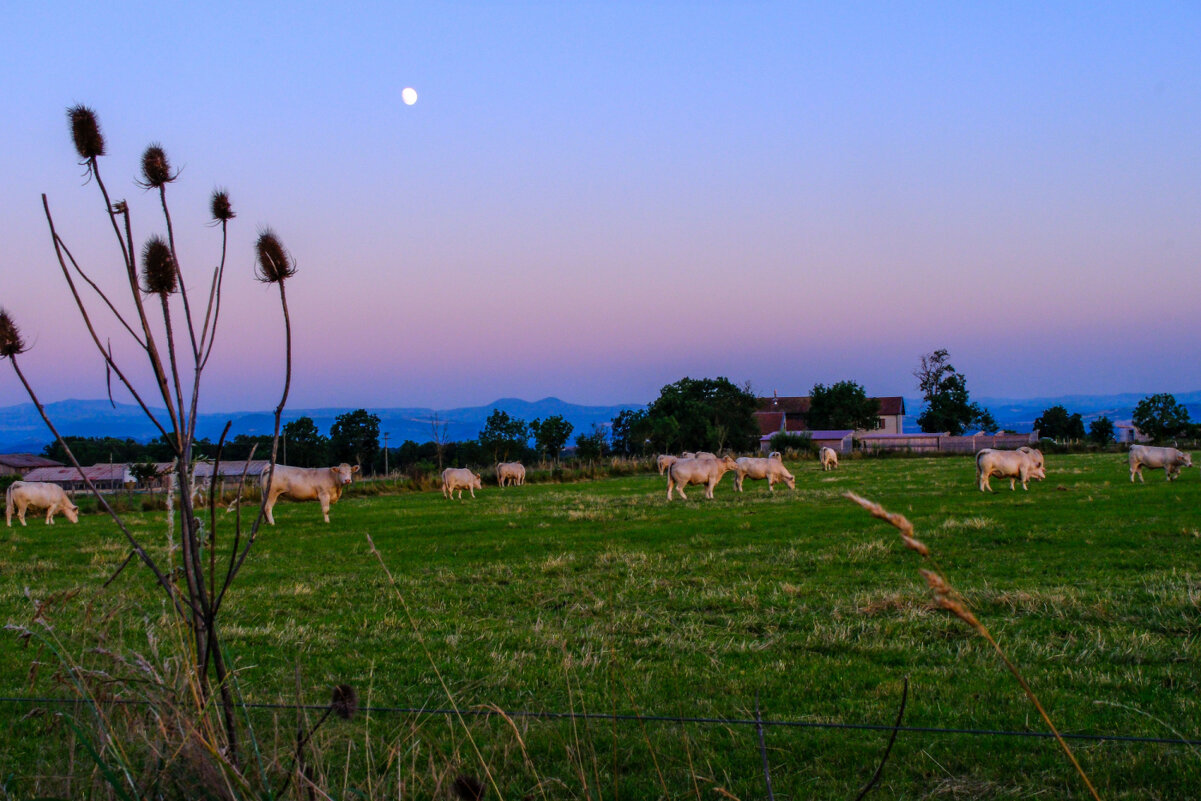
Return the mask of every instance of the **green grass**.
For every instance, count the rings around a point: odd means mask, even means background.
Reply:
[[[1043,731],[1040,719],[990,648],[960,621],[931,607],[915,554],[902,548],[894,531],[840,496],[850,489],[908,516],[940,567],[1028,678],[1061,731],[1201,739],[1201,518],[1201,482],[1193,470],[1169,485],[1159,473],[1132,487],[1121,455],[1049,456],[1048,479],[1023,493],[994,478],[995,495],[977,492],[970,458],[848,460],[833,474],[798,462],[796,492],[749,481],[739,496],[727,475],[710,502],[694,487],[687,502],[665,502],[665,481],[656,475],[477,491],[477,499],[448,502],[437,492],[393,496],[349,493],[324,525],[316,504],[279,504],[235,587],[225,613],[225,635],[247,701],[294,703],[299,668],[305,703],[326,703],[331,685],[349,683],[371,704],[442,709],[448,705],[430,658],[463,708],[490,704],[505,709],[753,718],[756,693],[765,719],[891,724],[905,676],[911,681],[906,726]],[[525,751],[503,720],[471,722],[471,730],[507,797],[593,798],[718,797],[715,786],[743,799],[766,796],[754,729],[742,726],[518,720]],[[27,624],[33,599],[80,588],[51,613],[57,635],[82,655],[100,631],[144,652],[147,628],[167,619],[147,569],[133,565],[106,591],[99,587],[127,552],[111,522],[91,514],[78,524],[6,529],[0,539],[0,618]],[[901,733],[876,794],[889,798],[1081,798],[1085,788],[1052,740]],[[317,739],[337,797],[346,765],[350,784],[446,797],[445,781],[460,771],[481,775],[461,727],[435,715],[377,715],[327,723]],[[777,798],[849,798],[870,777],[887,732],[770,728],[766,736]],[[1201,790],[1201,753],[1186,746],[1079,742],[1073,747],[1104,798],[1195,798]],[[59,718],[1,703],[0,780],[11,774],[16,787],[45,789],[70,736]],[[53,679],[53,660],[10,635],[0,641],[0,695],[66,695]],[[259,737],[286,747],[295,724],[293,712],[252,712]],[[161,512],[128,516],[145,539],[161,547],[165,527]],[[370,534],[396,580],[394,589],[368,548]]]

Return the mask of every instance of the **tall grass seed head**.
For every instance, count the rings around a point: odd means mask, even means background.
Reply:
[[[143,154],[141,163],[143,179],[143,185],[148,188],[159,188],[175,180],[178,174],[172,174],[169,162],[165,152],[159,144],[155,143],[147,147]]]
[[[211,197],[210,208],[212,216],[215,221],[225,222],[235,217],[227,191],[223,189],[215,189]]]
[[[18,328],[10,315],[6,310],[0,309],[0,358],[10,358],[23,352],[27,349]]]
[[[259,280],[265,283],[279,283],[296,273],[295,263],[282,245],[277,236],[272,230],[266,229],[260,233],[256,246],[257,259],[256,268],[256,275]]]
[[[154,235],[146,242],[142,251],[142,290],[149,294],[167,295],[175,292],[178,282],[178,271],[169,246],[160,236]]]
[[[100,129],[96,114],[92,109],[82,105],[76,105],[68,109],[67,113],[70,123],[75,148],[80,158],[86,161],[105,154],[105,141]]]

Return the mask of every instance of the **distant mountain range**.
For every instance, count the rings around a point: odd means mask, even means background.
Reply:
[[[560,414],[573,424],[575,433],[589,432],[594,424],[606,424],[622,410],[643,408],[643,404],[600,406],[578,405],[550,397],[533,402],[512,398],[500,399],[490,404],[441,410],[426,408],[367,408],[381,418],[381,433],[387,432],[389,446],[399,446],[405,439],[423,443],[432,439],[431,418],[437,413],[451,441],[475,438],[494,408],[526,421]],[[1115,421],[1129,420],[1136,405],[1146,394],[1130,393],[1113,395],[1076,395],[1020,399],[983,397],[974,399],[991,412],[1001,427],[1019,431],[1031,431],[1035,419],[1050,406],[1062,405],[1071,413],[1079,412],[1086,422],[1105,416]],[[136,405],[118,403],[115,408],[106,400],[67,400],[46,405],[47,412],[64,436],[129,437],[142,442],[155,438],[156,432]],[[52,439],[33,403],[0,408],[0,452],[40,452]],[[197,427],[199,436],[216,440],[227,421],[231,421],[230,438],[239,434],[271,434],[274,416],[268,410],[202,415]],[[290,409],[284,413],[284,423],[306,416],[312,418],[320,431],[326,434],[337,417],[360,407],[339,407],[312,409]],[[1194,420],[1201,420],[1201,391],[1174,394],[1177,401],[1185,405]],[[922,404],[919,398],[906,398],[905,431],[916,431]]]
[[[1135,406],[1149,393],[1124,393],[1112,395],[1073,395],[1016,399],[1012,398],[980,397],[972,400],[989,410],[1002,428],[1023,432],[1032,430],[1034,422],[1046,409],[1056,405],[1063,405],[1069,413],[1080,413],[1086,425],[1091,421],[1105,416],[1114,422],[1130,420]],[[1187,408],[1192,419],[1201,422],[1201,390],[1182,393],[1173,393],[1176,400]],[[918,431],[917,419],[924,405],[920,398],[905,398],[907,414],[904,419],[905,431]]]
[[[452,441],[476,438],[494,408],[526,421],[560,414],[574,426],[573,434],[589,432],[594,424],[606,424],[623,409],[643,408],[640,404],[605,406],[578,405],[549,397],[533,402],[511,398],[500,399],[488,405],[440,410],[425,408],[367,408],[381,419],[380,433],[388,432],[388,446],[398,446],[407,439],[422,443],[433,439],[431,420],[435,413],[446,426],[447,438]],[[63,436],[75,436],[131,438],[143,442],[153,439],[158,432],[135,404],[117,404],[115,408],[108,400],[69,400],[46,404],[47,414]],[[39,453],[53,440],[33,403],[0,408],[0,453],[24,452]],[[198,436],[216,441],[228,420],[231,424],[229,436],[272,434],[274,417],[271,411],[249,411],[245,412],[203,414],[197,424]],[[362,407],[336,407],[313,409],[287,409],[282,417],[284,423],[306,416],[312,418],[320,431],[326,434],[338,416]]]

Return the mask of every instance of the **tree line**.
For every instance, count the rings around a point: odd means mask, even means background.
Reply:
[[[345,462],[357,465],[366,473],[452,466],[489,466],[501,461],[561,461],[576,429],[561,414],[526,421],[494,408],[476,439],[449,441],[445,424],[435,413],[428,442],[406,441],[385,451],[380,446],[380,417],[363,409],[339,415],[324,435],[310,417],[301,417],[283,426],[279,462],[302,467],[316,467]],[[754,415],[759,403],[749,384],[738,386],[725,377],[697,379],[686,377],[663,387],[655,400],[644,409],[621,411],[607,426],[597,425],[575,436],[570,458],[587,461],[611,455],[629,457],[689,451],[757,451],[760,431]],[[923,355],[914,373],[925,402],[917,423],[923,432],[946,432],[957,436],[974,429],[993,434],[999,429],[991,413],[971,400],[965,376],[950,363],[948,351],[942,349]],[[810,430],[872,430],[879,427],[879,404],[856,381],[844,380],[827,386],[819,382],[811,388],[805,422]],[[109,462],[141,464],[172,461],[173,447],[161,437],[143,444],[131,438],[98,437],[68,437],[64,438],[82,465]],[[1142,399],[1133,411],[1133,425],[1156,442],[1201,438],[1201,424],[1192,422],[1187,409],[1170,394],[1155,394]],[[1115,423],[1106,416],[1084,423],[1082,415],[1057,404],[1045,410],[1033,423],[1040,436],[1063,442],[1113,443]],[[239,434],[223,443],[221,458],[229,461],[270,457],[271,436]],[[217,455],[217,444],[206,438],[195,441],[195,458],[212,459]],[[67,463],[62,447],[53,442],[42,451],[46,457]],[[790,439],[784,444],[801,451],[805,443]]]

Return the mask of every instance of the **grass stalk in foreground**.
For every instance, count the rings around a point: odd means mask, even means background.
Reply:
[[[988,630],[967,607],[962,597],[938,571],[918,569],[931,590],[936,604],[951,613],[970,626],[991,645],[1037,710],[1084,782],[1093,798],[1100,801],[1099,795],[1069,746],[1060,734],[1041,703],[1019,670],[1008,657]],[[880,505],[852,492],[847,492],[843,495],[869,512],[873,516],[886,521],[898,530],[904,545],[929,559],[930,553],[928,546],[915,538],[912,524],[902,514],[889,512]]]

